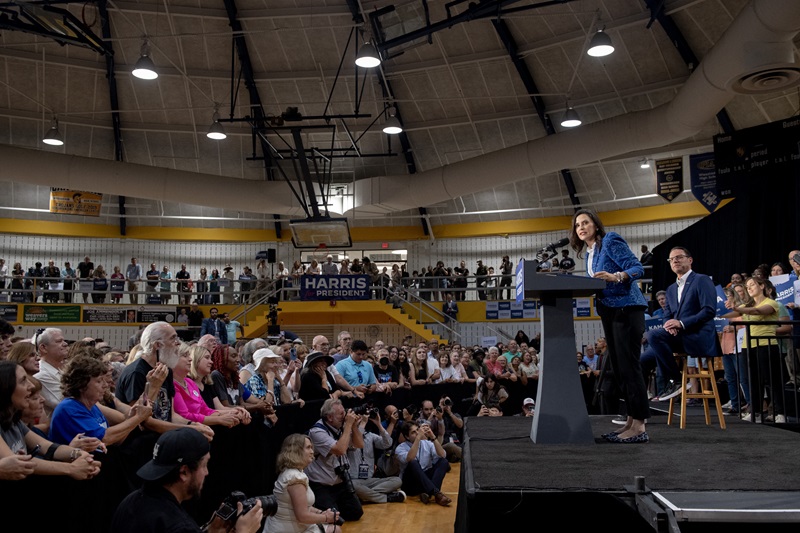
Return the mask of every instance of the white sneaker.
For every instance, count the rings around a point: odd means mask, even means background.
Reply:
[[[722,405],[721,408],[724,409],[730,409],[731,407],[731,401],[728,401],[728,402]]]
[[[746,413],[742,418],[743,421],[747,422],[751,422],[752,420],[752,413]],[[755,420],[758,423],[762,422],[761,421],[761,415],[757,413]]]
[[[775,416],[775,423],[781,424],[785,424],[786,423],[786,419],[785,415],[780,414]]]

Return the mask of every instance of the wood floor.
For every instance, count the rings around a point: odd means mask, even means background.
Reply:
[[[433,502],[425,505],[420,502],[418,497],[410,497],[403,503],[371,504],[364,505],[364,514],[359,522],[346,522],[342,529],[344,533],[372,533],[378,531],[382,533],[404,532],[425,533],[453,533],[456,512],[456,506],[459,484],[461,463],[455,463],[443,482],[442,491],[453,500],[449,507],[443,507]]]

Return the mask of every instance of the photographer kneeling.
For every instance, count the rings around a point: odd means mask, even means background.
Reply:
[[[315,507],[322,509],[337,509],[344,520],[351,521],[359,520],[363,514],[363,509],[353,486],[346,457],[349,446],[359,449],[364,447],[363,437],[357,425],[358,417],[352,410],[346,412],[340,400],[329,399],[324,402],[320,411],[321,417],[308,432],[314,448],[315,459],[305,470],[315,497]]]
[[[181,504],[185,501],[199,497],[205,478],[208,474],[207,466],[210,455],[209,441],[200,433],[190,428],[179,428],[162,433],[155,446],[152,459],[138,470],[137,474],[145,481],[143,486],[126,497],[116,510],[111,528],[115,533],[139,533],[145,531],[152,533],[201,532],[226,532],[232,530],[241,533],[254,533],[260,529],[263,513],[260,500],[242,515],[244,507],[242,502],[237,503],[237,518],[233,525],[215,513],[208,525],[201,528],[184,509]]]

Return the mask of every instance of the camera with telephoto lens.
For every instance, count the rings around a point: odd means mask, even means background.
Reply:
[[[345,464],[341,464],[334,468],[334,472],[340,477],[348,490],[351,494],[355,494],[355,490],[349,470],[349,465]]]
[[[449,398],[445,398],[444,403],[445,406],[452,406],[452,400],[448,397]]]
[[[270,516],[274,515],[278,507],[278,503],[275,495],[257,496],[249,498],[242,492],[238,491],[233,491],[229,496],[225,498],[220,506],[215,512],[216,515],[232,525],[235,524],[238,517],[247,513],[260,501],[264,516]],[[242,502],[242,512],[238,514],[237,503]]]
[[[373,407],[373,405],[370,401],[366,403],[352,408],[353,413],[360,416],[366,414],[369,418],[373,418],[378,415],[378,409]]]

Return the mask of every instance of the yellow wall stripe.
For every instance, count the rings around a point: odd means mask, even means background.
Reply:
[[[272,242],[277,241],[275,230],[138,226],[128,226],[126,237],[120,236],[118,226],[108,225],[14,219],[0,219],[0,233],[75,237],[80,238],[129,238],[133,239],[175,241]],[[446,224],[433,227],[433,233],[437,239],[498,236],[568,230],[571,219],[568,215],[543,218],[460,224]],[[631,209],[600,212],[604,225],[627,225],[706,216],[708,212],[698,201],[692,201]],[[414,226],[351,227],[351,236],[354,243],[420,240],[427,239],[420,225]],[[286,242],[291,241],[291,233],[287,229],[280,240]],[[731,200],[726,200],[720,205],[724,205]]]

